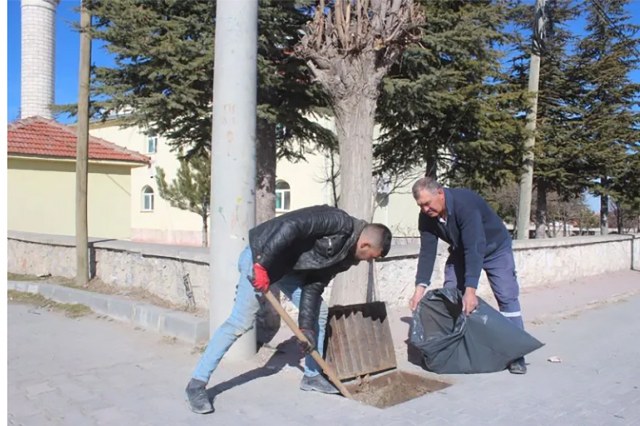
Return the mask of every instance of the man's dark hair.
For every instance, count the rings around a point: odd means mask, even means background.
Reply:
[[[392,238],[392,233],[388,227],[382,224],[376,223],[366,224],[365,230],[370,238],[371,243],[382,249],[382,257],[385,257],[388,253],[390,249]]]

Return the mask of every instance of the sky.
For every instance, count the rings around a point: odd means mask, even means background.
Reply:
[[[79,23],[79,14],[76,10],[80,5],[80,0],[62,0],[59,4],[56,15],[56,31],[55,90],[55,104],[61,104],[76,103],[78,90],[79,54],[79,34],[73,27],[73,23]],[[20,83],[21,25],[20,0],[8,0],[7,9],[7,78],[7,118],[9,122],[19,118],[20,104]],[[92,64],[103,66],[113,65],[113,61],[105,50],[102,44],[94,41],[92,45]],[[64,118],[59,121],[66,122],[70,120]]]
[[[76,10],[80,4],[80,0],[62,0],[57,8],[56,21],[56,52],[55,75],[55,104],[77,103],[79,58],[79,34],[71,26],[79,21],[79,14]],[[8,0],[7,7],[7,31],[8,35],[7,52],[7,84],[7,118],[9,122],[18,118],[20,106],[20,29],[21,25],[20,12],[20,0]],[[95,66],[113,65],[113,61],[101,43],[94,41],[92,47],[92,61]],[[640,25],[640,0],[631,0],[628,9],[632,23]],[[631,76],[633,80],[640,81],[640,70],[636,70]],[[578,30],[584,22],[576,22],[574,30]],[[60,121],[66,122],[70,120],[60,116]],[[533,3],[533,0],[524,0],[528,2]]]
[[[79,14],[77,10],[80,4],[80,0],[62,0],[57,8],[56,21],[56,36],[55,85],[55,104],[62,104],[77,103],[79,59],[79,34],[73,27],[73,23],[79,22]],[[7,9],[7,121],[11,122],[19,118],[20,104],[20,32],[21,28],[20,7],[20,0],[8,0]],[[100,66],[113,66],[113,61],[101,42],[94,41],[92,47],[92,64]],[[628,9],[633,24],[640,25],[640,0],[631,0]],[[636,70],[630,76],[633,81],[640,82],[640,70]],[[576,22],[572,29],[579,32],[583,22]],[[58,120],[62,122],[71,122],[69,118],[59,116]],[[591,198],[588,203],[595,207],[595,201]],[[525,0],[525,3],[533,3],[533,0]]]

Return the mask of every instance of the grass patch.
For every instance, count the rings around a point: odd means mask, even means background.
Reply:
[[[59,303],[41,296],[43,295],[12,290],[8,290],[8,303],[15,303],[30,304],[45,309],[64,313],[67,317],[74,318],[81,317],[93,313],[93,312],[88,306],[81,304],[75,304]]]
[[[39,276],[28,274],[22,274],[8,273],[8,281],[28,281],[52,283],[68,287],[102,294],[123,296],[134,300],[146,302],[153,305],[173,310],[177,310],[189,312],[199,317],[205,317],[207,313],[202,307],[194,311],[186,304],[178,304],[170,302],[159,297],[144,289],[136,287],[124,288],[102,282],[99,278],[94,277],[84,286],[78,286],[74,279],[52,276],[51,275]]]
[[[40,281],[57,284],[69,286],[74,286],[75,282],[73,278],[56,277],[49,275],[44,275],[40,276],[28,274],[22,274],[8,273],[7,276],[8,280],[13,281]]]

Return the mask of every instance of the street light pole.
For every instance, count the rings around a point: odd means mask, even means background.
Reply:
[[[227,319],[233,306],[238,275],[237,263],[239,254],[248,244],[248,231],[255,225],[256,125],[257,61],[257,20],[258,0],[218,0],[216,10],[215,53],[214,78],[211,191],[210,278],[209,313],[211,334]],[[254,328],[237,341],[228,353],[228,358],[245,359],[256,354],[256,334]]]
[[[533,149],[535,145],[535,134],[537,115],[537,108],[539,84],[540,59],[545,28],[544,11],[546,0],[536,0],[533,37],[533,46],[531,55],[530,70],[528,84],[528,91],[531,97],[531,106],[526,118],[527,122],[526,124],[527,138],[524,145],[525,150],[524,159],[524,170],[521,176],[520,185],[517,227],[516,239],[528,239],[533,185],[533,176],[534,156]]]

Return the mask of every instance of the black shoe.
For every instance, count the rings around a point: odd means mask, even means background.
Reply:
[[[191,409],[194,413],[203,414],[209,413],[215,411],[206,391],[206,383],[196,379],[191,379],[186,388],[186,397]]]
[[[520,358],[510,363],[508,369],[511,374],[526,374],[527,370],[527,369],[524,358]]]
[[[300,385],[300,389],[306,391],[315,391],[328,394],[337,394],[340,392],[329,381],[320,374],[312,377],[307,376],[303,376],[303,378]]]

